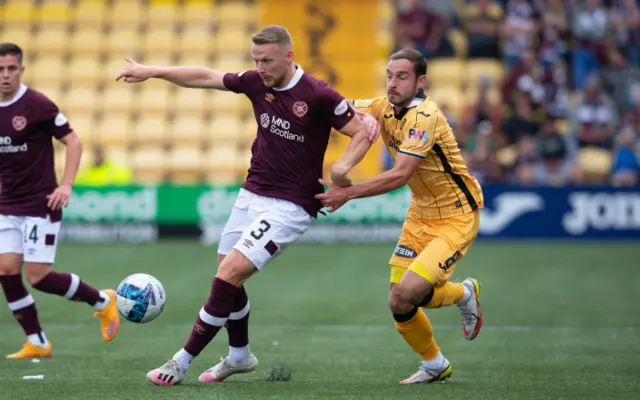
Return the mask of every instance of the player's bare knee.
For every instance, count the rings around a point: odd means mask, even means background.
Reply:
[[[222,263],[216,275],[216,277],[225,281],[226,282],[238,287],[239,287],[252,275],[248,271],[247,267],[244,265],[236,263]]]
[[[21,273],[22,259],[22,254],[8,253],[6,254],[0,254],[0,276],[16,275]]]
[[[422,307],[429,303],[429,302],[433,296],[433,285],[429,284],[426,288],[412,288],[412,290],[408,292],[407,296],[409,297],[408,300],[413,304],[419,307]]]
[[[399,284],[394,284],[391,288],[389,296],[389,308],[393,314],[403,314],[411,311],[414,307],[411,303],[407,302],[404,298],[401,291],[399,289]]]
[[[424,296],[420,292],[413,290],[406,290],[408,291],[401,292],[400,295],[401,301],[406,304],[415,305],[419,305],[419,304]]]
[[[423,277],[410,270],[403,276],[403,278],[398,285],[398,290],[401,294],[403,301],[419,307],[425,305],[425,299],[430,298],[433,294],[434,287],[432,283],[427,280]]]
[[[241,253],[234,249],[221,263],[217,273],[216,277],[236,286],[240,287],[245,281],[251,277],[256,270],[252,263]]]
[[[25,273],[28,281],[30,285],[34,285],[41,281],[42,279],[52,271],[52,267],[50,264],[34,263],[25,263]]]

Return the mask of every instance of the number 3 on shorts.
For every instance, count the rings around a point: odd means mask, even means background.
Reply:
[[[261,269],[265,265],[280,252],[287,242],[283,238],[278,236],[283,231],[282,227],[278,222],[273,220],[269,221],[265,218],[259,218],[250,224],[245,230],[240,240],[234,247],[246,256],[254,265],[257,269]]]
[[[265,219],[259,221],[260,225],[261,226],[256,229],[251,231],[250,234],[254,239],[259,240],[263,237],[266,232],[271,228],[271,226]]]

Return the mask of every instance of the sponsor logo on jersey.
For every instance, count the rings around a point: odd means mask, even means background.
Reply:
[[[271,102],[276,99],[275,95],[274,95],[271,93],[266,93],[265,98],[266,101]]]
[[[390,136],[389,141],[389,147],[393,148],[398,151],[400,146],[402,145],[403,141],[392,136]]]
[[[0,136],[0,153],[15,153],[24,152],[28,151],[28,146],[25,142],[21,145],[13,145],[11,137],[7,136]]]
[[[16,131],[20,131],[24,129],[27,125],[27,121],[25,117],[23,116],[15,116],[12,120],[12,124],[14,128]]]
[[[408,135],[409,139],[413,139],[414,138],[422,141],[423,142],[427,142],[428,140],[428,135],[426,131],[412,128],[409,131]]]
[[[394,252],[394,255],[404,258],[414,258],[417,256],[417,252],[414,250],[406,246],[402,245],[397,245]]]
[[[260,119],[260,123],[263,128],[267,128],[268,127],[270,123],[270,119],[268,114],[264,113],[262,113]]]
[[[287,140],[296,141],[304,144],[304,136],[300,134],[294,133],[290,131],[291,123],[288,121],[279,117],[274,116],[270,117],[267,113],[263,113],[260,117],[260,124],[265,130],[269,129],[270,132],[275,134]]]
[[[296,101],[293,105],[292,107],[293,111],[296,116],[301,118],[308,113],[308,106],[306,102],[302,101]]]

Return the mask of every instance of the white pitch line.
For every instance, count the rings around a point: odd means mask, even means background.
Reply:
[[[631,333],[636,333],[640,332],[640,327],[600,327],[558,326],[554,327],[534,326],[506,325],[483,325],[482,331],[517,333],[545,332],[568,333],[595,332],[610,333],[608,332]],[[325,324],[315,325],[293,324],[254,324],[249,326],[258,329],[262,328],[283,329],[315,330],[330,331],[359,332],[396,331],[395,327],[391,324],[387,325],[361,325],[341,324],[331,325]],[[438,324],[434,326],[434,331],[456,331],[462,329],[461,325],[455,324]]]
[[[530,333],[539,332],[562,333],[640,333],[640,327],[631,326],[627,327],[616,327],[608,326],[598,327],[576,326],[536,326],[514,325],[483,325],[482,332]],[[387,325],[378,324],[368,325],[346,324],[267,324],[258,323],[250,325],[250,329],[308,330],[317,331],[352,332],[374,332],[395,331],[396,329],[391,323]],[[47,323],[44,328],[59,330],[76,330],[80,327],[94,328],[94,324],[89,324],[77,323],[73,324]],[[456,331],[462,329],[460,324],[438,324],[433,326],[435,331]],[[179,324],[175,323],[169,324],[158,324],[158,329],[190,329],[191,323]],[[15,324],[4,323],[0,323],[0,328],[12,326]],[[136,324],[128,323],[131,327],[125,329],[135,329]],[[123,320],[122,324],[127,324],[127,320]]]

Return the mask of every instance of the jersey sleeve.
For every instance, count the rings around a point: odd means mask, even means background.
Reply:
[[[416,156],[425,159],[427,154],[432,148],[438,135],[441,135],[441,131],[445,126],[445,122],[444,117],[440,116],[437,112],[428,113],[424,111],[418,111],[412,124],[406,128],[402,144],[399,148],[398,152]]]
[[[377,97],[379,98],[366,99],[362,99],[354,100],[354,107],[358,112],[366,113],[371,115],[379,121],[383,120],[382,119],[382,113],[383,107],[381,107],[382,101],[385,97]]]
[[[224,75],[223,79],[223,83],[226,88],[234,93],[245,94],[255,90],[257,84],[261,82],[258,74],[256,70],[251,70],[238,73],[228,73]]]
[[[51,100],[47,98],[44,98],[42,106],[42,117],[41,122],[43,129],[54,137],[60,139],[72,132],[71,127],[67,118]]]
[[[345,98],[327,84],[321,92],[321,106],[326,116],[325,118],[329,121],[329,123],[334,129],[339,130],[343,128],[355,115],[355,111]]]

